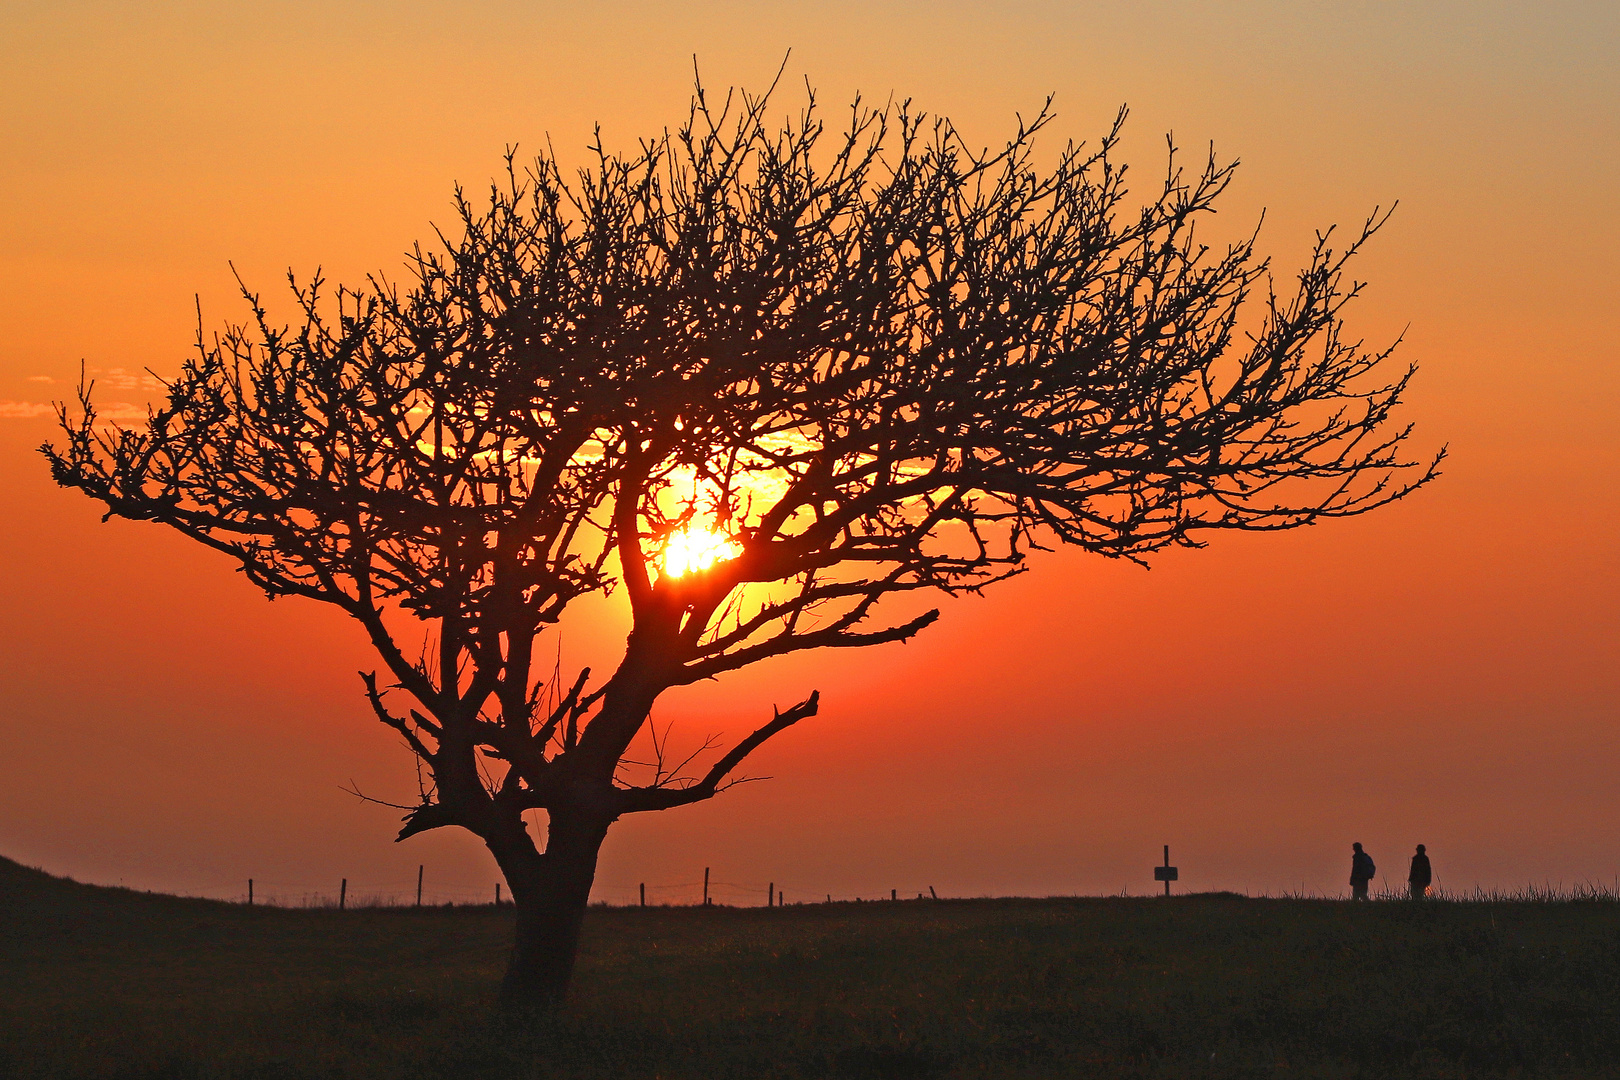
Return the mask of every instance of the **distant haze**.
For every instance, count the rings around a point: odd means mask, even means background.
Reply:
[[[0,650],[0,854],[92,881],[227,897],[255,878],[259,895],[411,894],[422,863],[430,899],[490,896],[494,864],[469,835],[432,834],[395,846],[398,811],[356,802],[343,785],[398,803],[417,797],[411,759],[367,711],[355,671],[378,667],[356,627],[308,602],[267,603],[221,558],[155,526],[100,522],[93,503],[54,488],[34,447],[53,435],[45,404],[70,394],[82,362],[133,416],[190,347],[199,299],[207,330],[243,316],[227,262],[282,310],[285,268],[347,281],[402,271],[402,251],[448,220],[452,184],[484,187],[510,142],[582,162],[595,120],[611,149],[680,122],[697,53],[710,88],[765,86],[791,46],[780,108],[798,109],[808,74],[833,125],[853,94],[907,97],[992,144],[1055,90],[1059,117],[1047,142],[1099,137],[1122,102],[1133,109],[1124,150],[1141,189],[1159,182],[1167,130],[1195,166],[1208,145],[1245,162],[1210,240],[1239,236],[1266,210],[1260,247],[1291,275],[1319,226],[1356,227],[1376,204],[1402,206],[1354,271],[1372,284],[1348,320],[1374,346],[1407,334],[1395,361],[1421,364],[1407,410],[1420,450],[1451,444],[1444,478],[1408,501],[1369,517],[1165,555],[1149,570],[1056,552],[982,599],[945,600],[942,622],[906,646],[797,656],[668,698],[657,715],[689,743],[739,733],[818,688],[823,710],[750,758],[749,773],[774,777],[698,806],[620,823],[607,842],[597,896],[689,899],[708,865],[720,899],[760,903],[772,881],[792,900],[834,895],[1147,892],[1166,842],[1185,889],[1342,891],[1353,840],[1364,843],[1392,884],[1422,841],[1445,888],[1610,879],[1620,873],[1620,637],[1617,633],[1620,227],[1620,8],[1594,3],[826,4],[6,4],[0,42]],[[622,611],[608,601],[568,625],[562,659],[609,668],[623,637]]]

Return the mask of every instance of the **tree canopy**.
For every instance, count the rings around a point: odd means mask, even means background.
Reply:
[[[659,693],[789,651],[903,641],[939,613],[890,615],[894,593],[974,591],[1022,570],[1029,550],[1060,544],[1139,562],[1168,545],[1198,545],[1213,530],[1276,530],[1366,512],[1404,496],[1436,473],[1404,452],[1410,429],[1391,419],[1413,373],[1345,332],[1342,312],[1359,290],[1345,265],[1386,218],[1377,212],[1340,247],[1324,232],[1293,285],[1279,294],[1252,237],[1213,249],[1195,235],[1234,173],[1212,156],[1189,171],[1175,156],[1145,196],[1133,195],[1116,154],[1124,113],[1096,146],[1069,144],[1040,166],[1033,138],[1052,122],[1045,108],[996,152],[974,150],[951,124],[899,105],[855,107],[832,135],[813,103],[780,128],[767,120],[770,94],[711,101],[699,90],[687,123],[623,156],[595,144],[592,164],[572,175],[548,152],[474,198],[457,189],[455,227],[411,254],[408,278],[328,291],[320,278],[292,285],[299,318],[280,326],[247,288],[253,318],[199,344],[144,427],[101,425],[88,387],[62,417],[64,444],[45,448],[57,481],[105,502],[111,515],[162,522],[231,557],[261,590],[334,604],[364,624],[391,678],[365,683],[375,713],[406,740],[432,776],[400,835],[456,824],[481,836],[509,876],[515,900],[554,894],[564,855],[621,815],[711,797],[749,750],[818,707],[813,694],[738,744],[699,778],[661,767],[649,785],[621,783],[621,763]],[[627,594],[633,621],[622,661],[604,677],[546,669],[536,644],[577,598],[618,589]],[[521,822],[534,806],[551,812],[552,843],[541,853]],[[432,624],[432,648],[401,638],[396,610]],[[396,712],[385,697],[397,687],[415,702]],[[588,819],[577,845],[557,832]]]

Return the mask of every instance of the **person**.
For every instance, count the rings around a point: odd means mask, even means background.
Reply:
[[[1364,851],[1361,842],[1353,843],[1353,854],[1350,881],[1353,900],[1367,900],[1369,884],[1376,873],[1376,867],[1371,857]]]
[[[1426,896],[1432,879],[1431,865],[1424,844],[1418,844],[1412,860],[1409,875],[1409,893],[1411,899],[1421,899]]]

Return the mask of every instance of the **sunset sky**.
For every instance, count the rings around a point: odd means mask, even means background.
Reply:
[[[355,671],[377,667],[360,632],[337,613],[295,599],[268,603],[220,558],[157,526],[101,520],[95,503],[53,487],[36,446],[53,436],[47,403],[71,394],[82,362],[115,416],[136,414],[204,327],[243,317],[230,266],[277,305],[287,268],[345,281],[402,270],[404,250],[449,220],[452,187],[487,184],[509,143],[581,162],[594,125],[621,150],[683,118],[696,54],[707,85],[764,87],[790,50],[782,109],[798,108],[807,76],[834,119],[852,96],[909,98],[990,145],[1056,93],[1051,144],[1101,135],[1122,103],[1132,110],[1123,151],[1144,187],[1160,175],[1167,131],[1184,150],[1243,160],[1215,230],[1243,234],[1266,211],[1260,246],[1286,280],[1320,228],[1357,226],[1376,205],[1400,207],[1355,270],[1370,286],[1348,317],[1353,332],[1421,367],[1404,414],[1419,450],[1450,449],[1441,480],[1374,516],[1160,556],[1151,570],[1060,552],[983,598],[945,601],[942,621],[907,645],[789,657],[668,698],[655,715],[687,742],[739,735],[818,688],[823,710],[751,758],[749,772],[774,777],[691,808],[621,821],[605,846],[596,897],[689,899],[708,865],[722,901],[761,902],[769,881],[795,899],[863,895],[1147,892],[1166,842],[1187,889],[1344,891],[1352,840],[1364,843],[1392,885],[1422,841],[1445,888],[1616,880],[1620,873],[1620,345],[1620,7],[1611,2],[770,4],[762,3],[45,3],[0,1],[0,855],[91,881],[216,896],[334,893],[405,895],[425,863],[429,898],[486,897],[498,872],[474,837],[445,830],[393,845],[399,812],[358,802],[344,787],[407,803],[417,791],[411,760],[367,710]],[[617,603],[596,603],[564,627],[567,660],[608,666],[625,630]]]

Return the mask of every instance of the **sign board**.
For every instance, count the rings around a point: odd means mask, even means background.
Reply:
[[[1178,880],[1178,868],[1170,864],[1169,855],[1169,846],[1165,845],[1163,850],[1164,854],[1163,866],[1155,867],[1155,880],[1164,883],[1165,896],[1169,897],[1171,893],[1171,882]]]

